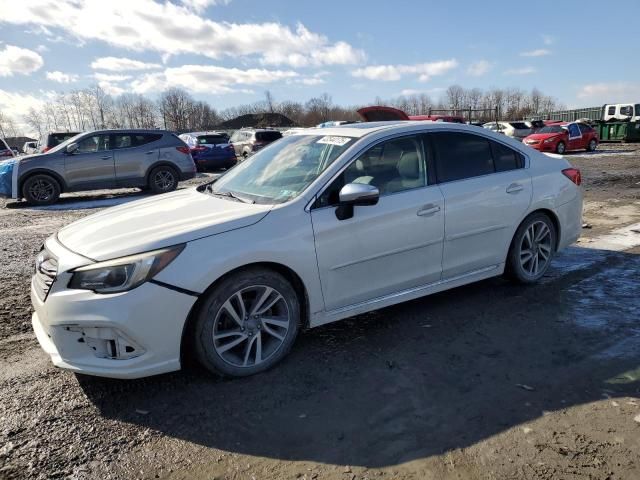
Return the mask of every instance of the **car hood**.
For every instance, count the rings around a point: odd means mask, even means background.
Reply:
[[[561,133],[535,133],[537,134],[532,134],[526,137],[526,140],[538,140],[542,141],[551,138],[557,137],[561,137],[564,135]]]
[[[248,226],[256,223],[266,216],[272,206],[241,203],[230,199],[215,197],[192,188],[148,198],[105,210],[99,213],[86,217],[63,228],[57,234],[58,241],[70,250],[94,260],[106,260],[170,246]]]

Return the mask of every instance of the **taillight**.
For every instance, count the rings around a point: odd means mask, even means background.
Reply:
[[[562,172],[563,174],[576,185],[581,185],[581,173],[579,169],[573,168],[563,169]]]
[[[192,148],[191,147],[191,152],[202,152],[207,150],[207,147],[201,146],[197,146]]]
[[[179,146],[175,149],[184,154],[189,154],[190,152],[189,147],[185,146]]]
[[[42,151],[42,153],[46,153],[47,151],[51,149],[51,147],[44,147]]]
[[[7,150],[3,152],[0,156],[2,156],[13,157],[13,153],[9,150]]]

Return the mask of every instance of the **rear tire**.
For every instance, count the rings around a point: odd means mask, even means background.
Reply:
[[[530,215],[520,224],[514,236],[508,253],[505,271],[506,276],[517,283],[526,284],[536,283],[545,274],[549,267],[555,251],[557,235],[555,225],[546,214],[539,212]]]
[[[174,168],[167,166],[160,166],[153,169],[149,175],[148,186],[151,191],[156,194],[165,193],[173,191],[177,188],[178,182],[178,174]]]
[[[38,206],[50,205],[56,202],[59,198],[61,189],[57,180],[50,175],[42,174],[37,174],[27,179],[24,183],[22,189],[22,195],[28,204]]]
[[[243,377],[262,372],[272,367],[288,354],[297,336],[300,322],[300,304],[295,291],[291,285],[281,274],[268,269],[256,268],[238,272],[225,279],[207,294],[197,314],[192,334],[192,340],[198,360],[206,368],[213,373],[231,377]]]
[[[597,141],[594,139],[592,139],[589,143],[586,150],[589,152],[592,152],[596,150],[597,148]]]
[[[556,147],[556,153],[561,155],[565,153],[566,151],[566,147],[565,143],[561,141],[558,144]]]

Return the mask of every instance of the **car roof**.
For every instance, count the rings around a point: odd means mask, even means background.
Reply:
[[[401,132],[407,129],[415,131],[415,127],[420,126],[422,131],[437,130],[447,130],[453,128],[457,130],[462,129],[470,129],[477,132],[482,127],[457,123],[447,122],[438,122],[393,120],[395,121],[369,122],[365,122],[325,128],[311,128],[299,131],[292,132],[291,136],[304,135],[339,136],[345,136],[359,138],[381,131],[390,132]]]
[[[122,133],[142,133],[163,134],[167,134],[172,133],[166,130],[158,129],[138,129],[134,128],[130,129],[123,128],[119,129],[111,129],[91,130],[80,133],[91,134],[89,133],[98,134],[110,134],[115,133],[113,134]]]
[[[183,135],[192,135],[196,136],[201,135],[227,135],[227,133],[222,131],[200,131],[196,132],[187,132],[180,134]]]

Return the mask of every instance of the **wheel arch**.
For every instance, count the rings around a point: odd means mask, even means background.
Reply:
[[[517,232],[521,225],[530,217],[535,214],[541,213],[546,215],[550,219],[554,226],[556,231],[556,237],[555,241],[554,250],[557,251],[560,244],[561,232],[561,228],[559,219],[556,213],[552,210],[548,208],[544,207],[539,207],[527,213],[525,217],[521,220],[514,231],[511,241],[509,245],[509,250],[510,250],[514,240]]]
[[[55,171],[44,168],[34,168],[36,169],[29,170],[20,176],[17,183],[17,187],[18,191],[17,194],[18,198],[22,198],[22,192],[24,184],[28,179],[36,175],[42,174],[50,176],[54,178],[58,183],[60,187],[60,193],[66,192],[67,188],[66,183],[61,175]]]
[[[191,338],[190,333],[195,323],[197,314],[208,293],[229,277],[241,271],[257,268],[269,269],[280,274],[290,282],[296,293],[300,304],[301,322],[301,328],[308,328],[310,320],[310,309],[308,291],[301,277],[291,268],[281,263],[265,261],[261,262],[256,262],[240,266],[226,272],[217,279],[202,292],[192,307],[183,326],[180,351],[180,360],[183,365],[185,358],[185,354],[192,350],[190,343]]]

